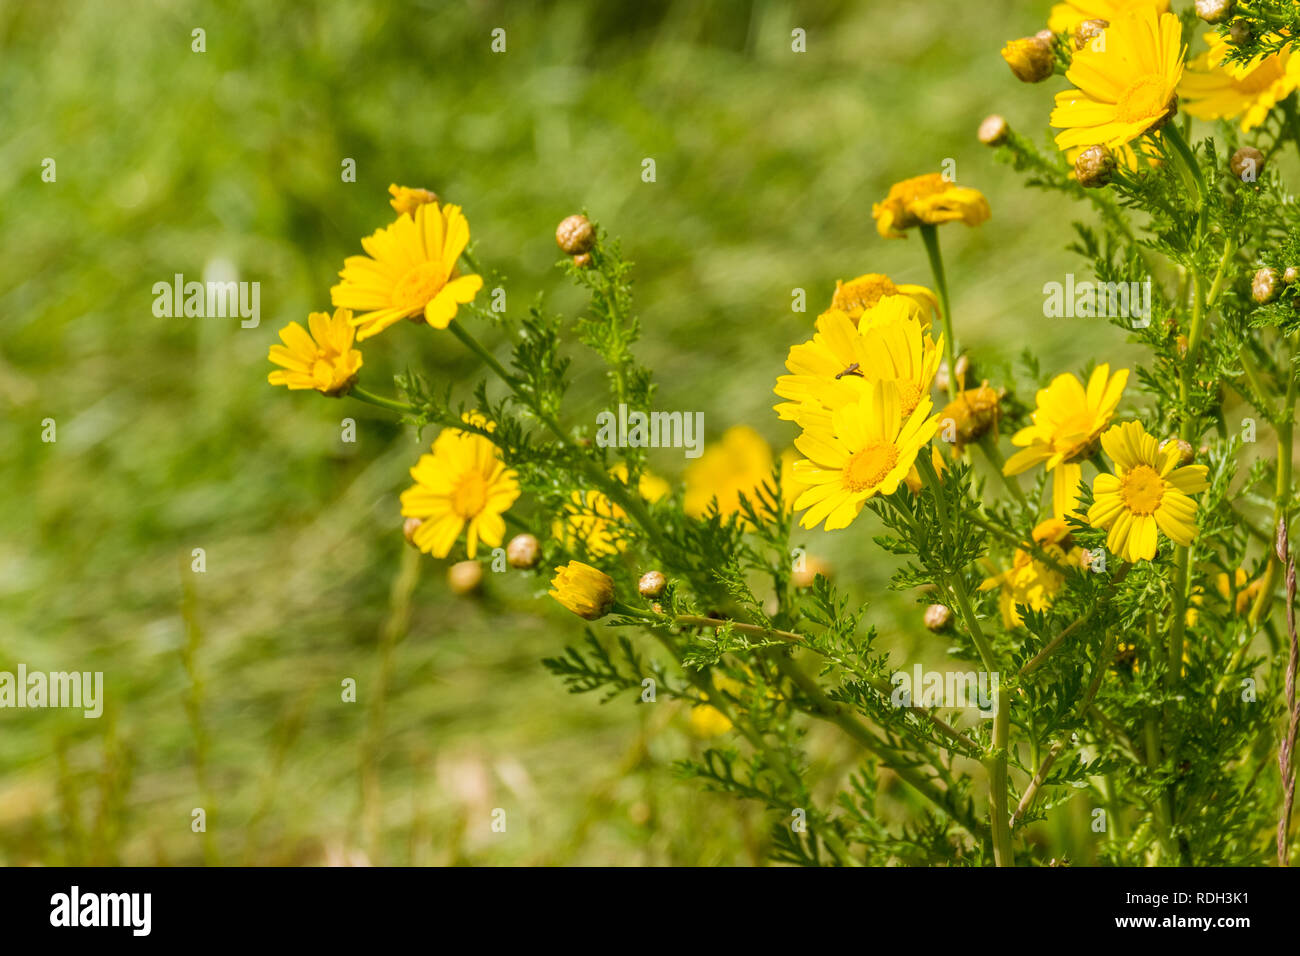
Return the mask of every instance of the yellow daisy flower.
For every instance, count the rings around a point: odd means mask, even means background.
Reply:
[[[1263,575],[1248,583],[1248,574],[1244,568],[1239,567],[1236,571],[1234,577],[1236,594],[1235,607],[1236,614],[1241,615],[1245,613],[1255,601],[1265,582]],[[1216,588],[1225,601],[1231,598],[1233,588],[1230,584],[1229,577],[1226,573],[1219,573],[1216,577]]]
[[[1196,534],[1196,502],[1189,496],[1208,488],[1207,467],[1203,465],[1179,466],[1180,452],[1176,443],[1170,443],[1161,452],[1158,439],[1148,434],[1140,422],[1128,422],[1113,426],[1101,436],[1102,447],[1116,465],[1116,474],[1099,474],[1093,482],[1094,502],[1086,517],[1093,527],[1109,530],[1107,548],[1129,562],[1155,558],[1159,531],[1180,546],[1189,546]]]
[[[401,494],[401,515],[420,519],[422,523],[413,533],[411,540],[421,551],[440,558],[447,556],[463,530],[468,526],[467,553],[473,559],[480,541],[491,548],[501,545],[505,530],[503,515],[521,494],[515,472],[506,468],[495,445],[482,435],[447,427],[434,441],[431,454],[423,454],[410,473],[416,484]]]
[[[857,323],[864,313],[880,303],[882,299],[894,296],[905,296],[921,307],[924,325],[929,326],[932,314],[937,314],[939,306],[937,298],[931,290],[922,286],[909,284],[897,285],[887,275],[870,273],[857,277],[847,282],[838,279],[828,311],[841,311]]]
[[[869,389],[864,389],[861,400],[833,411],[831,429],[807,428],[794,443],[807,458],[794,463],[794,477],[810,486],[795,501],[796,510],[807,509],[800,524],[809,529],[824,521],[826,530],[845,528],[858,516],[866,500],[878,494],[891,494],[904,481],[922,447],[933,437],[938,424],[938,416],[930,416],[932,403],[928,395],[922,396],[910,416],[904,417],[898,387],[894,382],[878,381]]]
[[[415,187],[406,187],[390,184],[388,190],[392,198],[389,203],[399,215],[405,213],[412,216],[420,205],[438,202],[438,195],[426,189]]]
[[[1188,70],[1178,89],[1180,104],[1190,115],[1205,120],[1241,118],[1240,131],[1247,132],[1263,123],[1270,110],[1294,91],[1300,83],[1300,57],[1293,56],[1290,46],[1262,58],[1258,57],[1243,65],[1223,62],[1231,48],[1227,39],[1214,32],[1204,36],[1210,48],[1188,64]]]
[[[433,328],[445,329],[457,313],[459,305],[470,302],[482,286],[482,278],[476,274],[457,275],[457,263],[469,240],[469,228],[459,206],[431,202],[418,205],[413,214],[405,212],[392,224],[361,240],[367,256],[349,256],[340,275],[342,282],[331,288],[332,304],[359,312],[352,323],[359,327],[358,339],[363,340],[380,332],[404,318],[421,316]]]
[[[719,514],[724,518],[740,513],[742,495],[757,509],[760,505],[759,488],[772,481],[775,462],[771,448],[757,431],[747,426],[734,426],[726,431],[718,442],[710,445],[699,458],[689,463],[684,474],[684,510],[688,516],[703,517],[708,511],[716,497]]]
[[[1024,622],[1017,606],[1027,607],[1035,611],[1044,611],[1065,585],[1065,575],[1027,550],[1018,548],[1013,556],[1012,567],[983,581],[980,587],[981,591],[1000,588],[999,606],[1004,625],[1008,630],[1021,626]],[[1043,522],[1034,528],[1032,535],[1034,542],[1060,565],[1067,567],[1078,567],[1080,549],[1073,547],[1065,520],[1054,518]]]
[[[590,556],[599,557],[621,552],[627,545],[618,525],[627,517],[626,511],[597,489],[583,491],[573,491],[562,512],[562,516],[553,523],[552,534],[571,549],[580,542]],[[656,501],[668,494],[670,490],[668,483],[653,474],[643,471],[637,487],[642,498],[650,502]],[[620,464],[611,469],[610,474],[626,484],[628,473],[625,465]]]
[[[1176,92],[1184,70],[1180,20],[1171,13],[1158,14],[1152,7],[1144,6],[1112,22],[1106,31],[1104,49],[1086,48],[1076,52],[1065,78],[1077,88],[1058,93],[1050,124],[1062,130],[1054,139],[1062,151],[1081,146],[1103,145],[1115,150],[1165,121],[1176,106]]]
[[[879,381],[894,381],[899,389],[902,415],[907,418],[930,388],[940,363],[943,343],[942,335],[937,344],[923,328],[920,308],[908,297],[887,297],[863,313],[856,327],[846,312],[829,311],[818,318],[814,338],[791,348],[785,365],[791,374],[779,377],[774,392],[789,401],[773,406],[782,420],[794,421],[802,426],[829,425],[829,413],[842,406],[859,401],[872,384]]]
[[[1060,518],[1074,510],[1077,500],[1077,487],[1082,475],[1081,462],[1095,453],[1095,443],[1112,418],[1120,400],[1129,374],[1128,369],[1121,369],[1112,376],[1108,364],[1102,364],[1093,371],[1086,389],[1077,377],[1069,373],[1055,377],[1047,388],[1038,391],[1032,425],[1018,431],[1012,438],[1012,443],[1024,449],[1016,453],[1004,464],[1004,475],[1017,475],[1040,463],[1053,473],[1053,514]]]
[[[906,238],[904,230],[924,224],[935,225],[959,220],[972,227],[990,219],[991,213],[987,199],[977,190],[959,187],[938,173],[930,173],[905,180],[893,185],[885,199],[873,205],[872,215],[876,221],[879,234],[884,238]]]
[[[270,361],[283,367],[269,373],[268,380],[271,385],[286,385],[290,390],[314,389],[330,396],[344,394],[352,385],[362,364],[362,353],[352,347],[356,332],[350,324],[351,314],[347,309],[337,309],[332,319],[326,312],[310,312],[308,319],[310,334],[297,322],[291,322],[279,332],[283,345],[270,345],[268,356]]]
[[[1066,0],[1053,6],[1049,16],[1049,28],[1053,33],[1071,32],[1081,23],[1088,20],[1100,19],[1113,23],[1128,13],[1141,8],[1148,8],[1161,15],[1169,10],[1169,0]]]
[[[614,581],[598,569],[578,561],[571,561],[565,565],[557,568],[549,595],[570,611],[589,621],[596,620],[606,615],[614,604]]]

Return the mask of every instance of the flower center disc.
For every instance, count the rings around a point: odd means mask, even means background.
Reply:
[[[1165,482],[1153,468],[1145,465],[1139,465],[1127,471],[1121,481],[1120,496],[1129,511],[1137,515],[1150,515],[1159,507],[1165,488]]]
[[[422,310],[434,297],[444,284],[444,276],[440,264],[432,262],[424,262],[411,269],[399,279],[394,288],[392,296],[393,307],[406,310]]]
[[[886,442],[870,442],[850,459],[844,473],[844,485],[849,491],[858,492],[878,486],[898,462],[899,450],[894,444]]]
[[[915,410],[921,397],[921,389],[914,381],[898,378],[895,382],[899,392],[901,415],[904,420]]]
[[[451,508],[456,514],[465,519],[471,519],[483,512],[487,499],[487,485],[482,476],[476,473],[470,473],[462,476],[453,489],[451,496]]]
[[[892,281],[883,276],[872,280],[847,283],[836,289],[832,298],[831,306],[852,314],[858,314],[877,304],[883,296],[897,294],[897,288]]]
[[[1120,122],[1133,123],[1156,118],[1165,112],[1169,104],[1169,97],[1164,80],[1159,75],[1149,74],[1135,81],[1123,92],[1117,104],[1117,112]]]

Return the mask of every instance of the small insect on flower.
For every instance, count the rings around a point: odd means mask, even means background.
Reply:
[[[1038,391],[1032,425],[1018,431],[1012,438],[1012,444],[1024,448],[1009,458],[1003,469],[1005,476],[1017,475],[1041,463],[1053,474],[1053,508],[1055,517],[1062,517],[1074,510],[1077,499],[1077,487],[1082,475],[1081,462],[1095,452],[1095,443],[1112,418],[1122,396],[1130,372],[1124,368],[1111,375],[1108,364],[1102,364],[1093,371],[1086,388],[1074,374],[1066,373],[1055,377],[1047,388]]]
[[[1098,474],[1093,483],[1094,503],[1087,513],[1088,521],[1093,527],[1108,530],[1107,548],[1129,562],[1155,558],[1160,532],[1179,545],[1189,546],[1196,534],[1196,502],[1189,496],[1207,489],[1207,467],[1203,465],[1179,465],[1180,451],[1173,443],[1161,452],[1158,439],[1148,434],[1140,422],[1129,422],[1112,426],[1101,438],[1102,447],[1116,465],[1115,474]]]
[[[1062,151],[1081,146],[1103,145],[1115,149],[1164,124],[1176,111],[1176,92],[1184,68],[1180,21],[1173,13],[1157,15],[1151,7],[1144,7],[1111,21],[1104,46],[1091,45],[1077,52],[1065,77],[1076,88],[1058,93],[1050,124],[1062,130],[1054,139]]]
[[[1246,133],[1263,123],[1272,109],[1290,95],[1300,84],[1300,57],[1295,56],[1289,43],[1276,53],[1253,59],[1246,63],[1227,63],[1226,58],[1233,48],[1227,38],[1210,31],[1204,35],[1209,49],[1191,61],[1178,89],[1183,108],[1192,116],[1206,120],[1232,120],[1240,117],[1240,130]]]
[[[931,173],[904,180],[893,185],[885,199],[873,205],[872,215],[876,222],[879,234],[884,238],[906,238],[905,230],[922,225],[937,225],[953,221],[961,221],[970,226],[979,225],[990,218],[991,212],[987,199],[976,189],[959,187],[938,173]]]
[[[427,189],[416,187],[406,187],[390,184],[388,190],[392,197],[390,204],[398,214],[414,215],[415,211],[420,205],[439,202],[437,194]]]
[[[346,309],[337,309],[332,319],[326,312],[312,312],[308,318],[310,334],[297,322],[291,322],[279,332],[283,345],[270,345],[268,356],[270,361],[283,367],[269,373],[268,382],[273,385],[284,385],[293,390],[314,389],[328,396],[337,396],[346,393],[355,382],[362,363],[362,353],[353,347],[355,331],[351,324],[351,313]]]
[[[409,473],[416,483],[400,496],[402,516],[422,519],[422,524],[413,532],[412,541],[421,551],[440,558],[447,556],[463,530],[467,529],[467,554],[473,558],[480,541],[492,548],[501,545],[505,530],[504,514],[521,494],[516,474],[505,466],[495,445],[483,435],[448,427],[439,434],[432,447],[432,454],[423,455]]]
[[[614,580],[596,568],[578,561],[571,561],[565,565],[557,568],[549,595],[570,611],[586,620],[593,621],[605,616],[614,604]]]
[[[457,313],[459,306],[472,301],[482,286],[482,278],[474,274],[459,275],[457,262],[469,242],[469,226],[459,206],[430,202],[418,204],[413,213],[404,211],[394,223],[361,240],[367,256],[349,256],[340,275],[342,281],[331,288],[332,304],[358,312],[352,320],[362,341],[405,319],[419,317],[435,329],[445,329]]]
[[[794,475],[809,486],[794,503],[797,510],[808,509],[801,519],[802,527],[811,528],[824,521],[826,530],[846,528],[858,516],[866,500],[878,494],[892,494],[906,478],[919,452],[933,436],[938,426],[938,417],[930,415],[932,403],[928,395],[922,396],[909,416],[904,418],[898,386],[893,382],[877,381],[859,400],[834,411],[830,425],[806,428],[794,445],[808,457],[795,463]]]

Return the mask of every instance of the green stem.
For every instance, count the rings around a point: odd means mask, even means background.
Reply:
[[[958,388],[956,362],[957,349],[949,295],[936,226],[928,224],[921,224],[920,231],[929,259],[937,290],[940,299],[944,331],[945,357],[948,367],[948,390],[950,399],[956,399]]]
[[[1199,207],[1197,231],[1198,241],[1204,234],[1208,212],[1208,187],[1202,171],[1191,148],[1175,123],[1169,123],[1163,128],[1164,137],[1175,149],[1195,181],[1199,197]]]
[[[1030,505],[1023,491],[1013,477],[1008,475],[1004,472],[1005,460],[999,449],[997,431],[991,430],[980,437],[979,444],[982,450],[1008,490],[1017,501],[1024,509],[1029,510]]]
[[[414,410],[412,406],[406,403],[374,394],[358,386],[354,385],[347,393],[351,397],[366,403],[379,407],[403,413],[408,413]]]
[[[448,329],[464,344],[489,366],[506,384],[514,388],[518,380],[505,369],[490,352],[485,349],[456,319],[449,323]]]

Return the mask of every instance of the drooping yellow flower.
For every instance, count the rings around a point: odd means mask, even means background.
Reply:
[[[1049,29],[1055,33],[1070,32],[1083,21],[1099,19],[1112,23],[1129,13],[1141,8],[1149,8],[1156,13],[1166,13],[1169,8],[1169,0],[1067,0],[1054,5],[1050,11]]]
[[[797,510],[807,509],[800,524],[809,529],[824,521],[826,530],[845,528],[858,516],[866,500],[877,494],[892,494],[905,479],[922,447],[933,437],[938,423],[938,416],[930,416],[932,403],[928,395],[922,396],[909,416],[904,418],[898,386],[892,381],[876,381],[871,388],[863,390],[861,400],[834,410],[830,427],[809,427],[796,439],[795,446],[807,457],[794,464],[795,477],[809,486],[794,503]]]
[[[467,529],[467,554],[473,558],[480,541],[491,548],[501,545],[505,530],[503,515],[520,495],[516,473],[505,466],[495,445],[482,435],[447,427],[434,440],[431,454],[423,454],[410,473],[416,483],[400,496],[402,516],[421,519],[422,524],[413,532],[412,541],[421,551],[440,558],[447,556],[463,530]]]
[[[1292,93],[1300,83],[1300,57],[1293,56],[1290,44],[1273,54],[1255,58],[1245,64],[1224,62],[1231,47],[1227,38],[1209,32],[1205,37],[1210,48],[1188,64],[1188,69],[1178,89],[1180,104],[1191,116],[1206,120],[1241,118],[1240,129],[1244,133],[1263,123],[1272,108]]]
[[[627,517],[626,511],[612,501],[600,490],[573,491],[560,516],[553,524],[552,534],[571,549],[580,543],[591,556],[599,557],[620,552],[627,546],[620,526]],[[638,485],[639,494],[645,501],[654,502],[668,494],[670,488],[664,480],[648,472],[642,472]],[[627,467],[620,463],[609,473],[623,483],[627,482]]]
[[[576,561],[571,561],[557,569],[549,595],[573,613],[589,621],[597,620],[608,613],[614,602],[614,582],[610,577],[595,567]]]
[[[893,296],[906,296],[920,307],[924,323],[928,328],[933,314],[937,314],[939,306],[937,298],[933,292],[926,287],[910,284],[897,285],[887,275],[868,273],[847,281],[837,280],[836,285],[828,311],[837,310],[846,314],[856,324],[865,312],[873,308],[884,299]]]
[[[829,311],[818,318],[814,338],[791,348],[785,365],[791,374],[779,377],[774,391],[778,396],[791,400],[774,406],[781,419],[796,422],[804,427],[829,425],[829,412],[858,400],[878,380],[897,383],[903,417],[909,416],[929,389],[941,362],[943,338],[936,343],[924,329],[919,306],[906,297],[887,297],[863,312],[856,327],[846,312]]]
[[[1061,571],[1044,561],[1032,551],[1022,548],[1014,552],[1012,567],[983,581],[979,590],[1000,588],[999,605],[1004,625],[1008,630],[1018,627],[1024,622],[1017,606],[1027,607],[1035,611],[1044,611],[1065,585],[1065,578]],[[1078,549],[1073,546],[1065,520],[1054,518],[1043,522],[1034,528],[1032,535],[1034,542],[1061,567],[1079,567]]]
[[[1012,438],[1012,444],[1024,448],[1006,461],[1003,471],[1007,476],[1019,474],[1040,463],[1053,473],[1053,513],[1059,518],[1073,511],[1077,502],[1077,488],[1082,475],[1081,462],[1095,452],[1095,443],[1114,415],[1130,372],[1124,368],[1111,375],[1108,363],[1093,370],[1086,389],[1075,375],[1067,373],[1055,377],[1047,388],[1038,391],[1032,425],[1018,431]]]
[[[1091,44],[1076,52],[1066,78],[1076,88],[1058,93],[1050,124],[1062,130],[1054,139],[1061,150],[1098,145],[1116,149],[1160,125],[1172,115],[1184,65],[1180,22],[1173,13],[1157,14],[1152,7],[1143,6],[1113,21],[1105,33],[1105,44]]]
[[[1099,474],[1093,482],[1094,502],[1087,515],[1089,523],[1094,527],[1108,530],[1107,549],[1129,562],[1154,558],[1160,532],[1180,546],[1189,546],[1196,534],[1196,502],[1189,496],[1208,488],[1206,465],[1179,465],[1180,451],[1173,441],[1162,451],[1156,438],[1148,434],[1140,422],[1128,422],[1113,426],[1101,436],[1102,447],[1116,465],[1115,474]]]
[[[906,238],[904,230],[925,224],[934,225],[960,220],[971,227],[990,219],[991,213],[987,199],[977,190],[959,187],[939,173],[930,173],[904,180],[893,185],[885,199],[873,205],[873,215],[880,235],[884,238]]]
[[[1235,584],[1236,595],[1234,609],[1236,614],[1241,615],[1245,613],[1254,602],[1265,583],[1263,575],[1248,583],[1248,574],[1244,568],[1239,567],[1236,571],[1233,580]],[[1233,588],[1226,573],[1219,573],[1216,577],[1216,588],[1225,601],[1231,599]]]
[[[349,256],[340,275],[342,282],[331,288],[332,303],[358,312],[352,323],[359,327],[358,339],[365,340],[403,319],[421,316],[432,328],[445,329],[457,313],[459,305],[472,301],[482,285],[482,278],[474,274],[458,275],[457,263],[469,240],[469,228],[459,206],[431,202],[418,205],[413,214],[405,211],[390,225],[361,240],[367,256]]]
[[[701,456],[690,463],[684,473],[684,511],[692,517],[701,517],[708,513],[716,497],[718,513],[724,518],[741,513],[741,495],[745,497],[756,510],[762,511],[760,491],[764,485],[772,482],[775,463],[771,447],[757,431],[747,426],[734,426],[726,431],[718,442],[707,447]],[[742,526],[749,526],[746,519]]]
[[[268,356],[270,361],[282,367],[269,373],[268,380],[271,385],[286,385],[290,390],[315,389],[329,396],[344,394],[355,381],[362,362],[362,352],[352,347],[356,332],[350,324],[351,314],[347,309],[337,309],[332,319],[326,312],[309,313],[308,320],[310,334],[297,322],[291,322],[279,332],[283,345],[270,345]]]
[[[438,202],[438,196],[430,190],[417,187],[406,187],[391,183],[388,190],[392,198],[389,203],[399,215],[405,213],[413,216],[415,211],[420,205]]]

